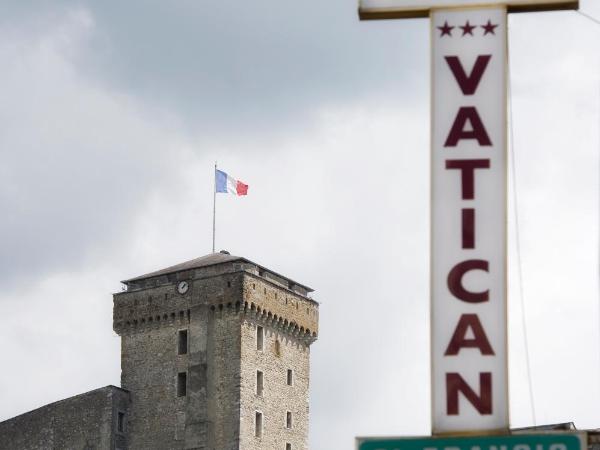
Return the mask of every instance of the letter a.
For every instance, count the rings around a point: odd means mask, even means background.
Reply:
[[[453,147],[457,146],[458,142],[463,139],[476,139],[480,146],[491,146],[492,143],[485,128],[476,108],[471,106],[460,107],[451,129],[446,141],[443,147]],[[464,130],[468,120],[472,128],[471,130]]]
[[[462,348],[479,348],[481,355],[494,355],[494,352],[491,346],[480,321],[476,314],[463,314],[460,318],[447,349],[445,353],[445,356],[457,355]],[[466,334],[469,329],[472,330],[474,338],[472,339],[467,339]]]
[[[464,95],[473,95],[476,91],[489,62],[491,58],[491,55],[479,55],[469,76],[467,76],[460,60],[457,56],[446,56],[445,59],[462,91]]]

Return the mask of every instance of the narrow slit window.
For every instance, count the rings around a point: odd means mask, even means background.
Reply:
[[[292,450],[292,444],[290,443],[286,443],[285,450]]]
[[[263,372],[258,370],[256,373],[256,394],[257,396],[261,396],[263,395],[264,383],[264,376]]]
[[[258,326],[257,328],[256,335],[256,346],[257,350],[263,350],[264,340],[264,330],[262,326]]]
[[[121,433],[125,432],[125,413],[121,412],[118,412],[117,423],[117,430],[120,434]]]
[[[293,384],[293,371],[292,369],[288,369],[287,372],[287,384],[288,386],[292,386]]]
[[[286,416],[286,428],[291,429],[293,424],[292,423],[292,413],[289,411],[287,411]]]
[[[187,392],[187,373],[185,372],[180,372],[182,373],[178,373],[177,380],[177,395],[178,397],[182,397],[186,396]]]
[[[183,355],[188,353],[188,330],[179,330],[178,335],[178,353],[179,355]]]
[[[262,436],[263,414],[260,412],[256,411],[255,416],[255,437],[260,437]]]

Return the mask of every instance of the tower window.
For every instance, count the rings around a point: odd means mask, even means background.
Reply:
[[[263,327],[259,326],[257,326],[256,336],[256,340],[257,350],[263,350],[264,340],[264,331]]]
[[[293,371],[292,369],[288,369],[287,372],[287,384],[288,386],[292,386],[293,384]]]
[[[117,419],[117,432],[121,433],[125,432],[125,413],[123,412],[118,412]]]
[[[286,443],[285,450],[292,450],[292,444],[290,443]]]
[[[182,373],[178,373],[177,380],[177,395],[178,397],[182,397],[186,396],[187,390],[187,373],[185,372],[180,372]]]
[[[286,428],[291,429],[292,427],[292,413],[289,411],[287,411],[286,416]]]
[[[256,411],[255,416],[255,437],[261,437],[262,435],[263,419],[263,415],[260,411]]]
[[[275,342],[274,350],[275,354],[275,355],[279,357],[281,354],[281,345],[279,340],[277,339]]]
[[[264,383],[264,376],[262,371],[257,370],[256,375],[256,394],[257,396],[261,396],[263,395]]]
[[[183,355],[188,353],[188,330],[179,330],[178,335],[178,353],[179,355]]]

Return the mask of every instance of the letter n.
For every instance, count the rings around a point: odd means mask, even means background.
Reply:
[[[488,415],[492,414],[492,374],[489,372],[479,373],[480,394],[479,395],[474,391],[458,373],[446,373],[446,389],[447,411],[448,415],[459,415],[459,393],[462,393],[465,397],[481,415]]]

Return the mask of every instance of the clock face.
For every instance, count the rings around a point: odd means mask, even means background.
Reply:
[[[182,294],[186,293],[188,291],[189,287],[189,286],[188,282],[184,281],[183,281],[179,283],[177,288],[179,293]]]

